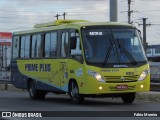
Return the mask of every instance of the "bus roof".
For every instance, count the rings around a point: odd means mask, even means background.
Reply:
[[[57,20],[55,21],[46,23],[38,24],[37,24],[32,27],[34,28],[30,30],[20,31],[14,32],[13,35],[28,34],[32,33],[36,33],[45,31],[49,31],[61,29],[72,28],[78,29],[82,27],[89,26],[99,26],[103,25],[110,26],[123,26],[134,27],[133,25],[125,23],[113,22],[91,22],[84,20]]]

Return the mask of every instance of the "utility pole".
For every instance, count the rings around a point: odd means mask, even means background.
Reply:
[[[146,37],[146,20],[149,18],[143,18],[143,43],[145,51],[146,51],[147,46]]]
[[[112,21],[117,22],[118,20],[118,19],[117,15],[118,17],[117,13],[118,13],[117,7],[118,9],[117,4],[117,0],[110,0],[110,21]]]
[[[143,22],[143,24],[139,24],[139,25],[143,25],[143,46],[145,51],[146,51],[148,43],[147,44],[146,35],[146,27],[152,25],[150,24],[146,24],[146,20],[149,18],[142,18]]]
[[[131,11],[131,6],[130,8],[131,2],[131,0],[128,0],[128,23],[131,24],[131,13],[134,11]]]
[[[135,12],[139,12],[137,11],[131,10],[131,4],[133,1],[132,0],[128,0],[128,11],[124,11],[122,12],[127,12],[128,16],[128,23],[131,24],[134,22],[131,20],[131,14]]]
[[[65,17],[67,13],[65,12],[62,14],[65,21]]]
[[[58,14],[55,16],[53,16],[57,18],[58,21],[59,16],[62,16]]]

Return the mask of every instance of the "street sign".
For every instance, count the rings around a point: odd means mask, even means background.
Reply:
[[[12,33],[8,32],[0,32],[0,45],[4,45],[11,46],[12,37]]]

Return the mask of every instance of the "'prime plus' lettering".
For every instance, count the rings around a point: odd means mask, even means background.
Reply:
[[[25,71],[38,71],[38,64],[25,64]]]

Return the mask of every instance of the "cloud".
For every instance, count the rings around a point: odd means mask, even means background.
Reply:
[[[0,15],[3,16],[4,16],[3,23],[2,21],[4,27],[3,28],[6,32],[6,30],[13,30],[19,28],[23,28],[34,25],[34,24],[47,21],[52,21],[56,19],[54,16],[58,13],[59,14],[61,14],[66,11],[68,16],[65,16],[69,19],[87,19],[93,21],[98,21],[95,18],[96,14],[100,19],[100,20],[105,19],[106,15],[104,16],[104,12],[106,14],[106,10],[108,9],[106,0],[85,0],[81,1],[77,0],[62,0],[58,1],[48,0],[15,0],[11,2],[10,0],[5,0],[5,4],[2,5],[0,10],[1,10],[5,11]],[[10,26],[15,26],[14,28],[8,29],[9,27]],[[7,18],[5,19],[6,14],[8,17],[9,15],[8,20]],[[5,24],[6,26],[8,25],[5,30]],[[104,5],[104,2],[106,2],[106,5]],[[7,21],[7,23],[5,23],[5,21],[6,19]],[[102,15],[103,16],[105,17],[103,19]],[[8,24],[9,22],[10,24],[9,26]]]
[[[69,19],[85,19],[91,21],[109,21],[109,0],[0,0],[0,21],[1,31],[14,31],[30,28],[35,24],[44,22],[53,21],[57,19],[54,17],[58,12],[58,14],[62,14],[63,12],[67,12],[67,14],[66,18]],[[154,0],[154,2],[151,0],[145,1],[147,0],[138,0],[133,2],[132,1],[131,10],[137,11],[139,11],[132,14],[131,19],[135,21],[136,22],[142,23],[142,20],[138,20],[143,17],[147,17],[148,18],[147,23],[155,23],[160,24],[159,19],[159,11],[155,11],[159,9],[160,5],[160,1],[158,0]],[[128,18],[127,15],[128,5],[127,0],[118,0],[118,20],[121,22],[127,22]],[[159,27],[153,26],[149,26],[151,27],[147,27],[147,40],[151,43],[155,43],[154,40],[155,39],[160,37],[159,31]],[[139,25],[135,24],[138,28],[142,30],[142,26],[137,26]],[[155,42],[160,43],[160,40]]]

